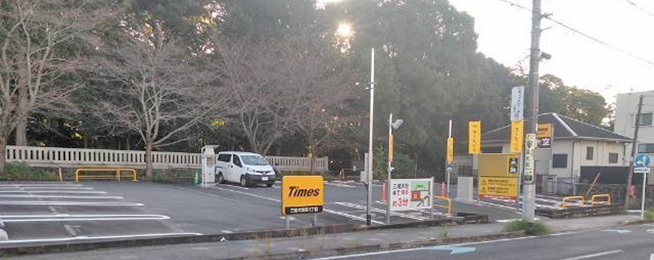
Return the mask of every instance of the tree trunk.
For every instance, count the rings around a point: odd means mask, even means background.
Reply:
[[[7,138],[4,136],[0,136],[0,174],[3,175],[5,174],[6,156],[6,152]]]
[[[27,138],[26,134],[27,128],[27,115],[22,113],[25,113],[26,108],[28,100],[28,91],[26,85],[20,84],[23,85],[19,87],[19,100],[18,109],[19,115],[22,114],[24,115],[18,119],[19,121],[16,127],[15,132],[15,140],[16,146],[27,146]]]
[[[314,147],[316,146],[311,145],[310,148],[310,172],[312,176],[315,172],[315,160],[316,158],[315,149]]]
[[[153,178],[153,168],[152,155],[153,145],[151,141],[147,141],[146,146],[145,158],[146,162],[146,180],[152,180]]]

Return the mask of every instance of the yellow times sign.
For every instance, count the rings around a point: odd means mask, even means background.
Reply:
[[[481,151],[481,121],[470,121],[469,124],[469,154],[479,154]]]
[[[551,138],[553,133],[552,128],[552,124],[550,123],[540,123],[542,124],[538,124],[537,133],[537,138]]]
[[[281,191],[282,205],[281,212],[283,216],[293,214],[306,214],[322,212],[324,203],[324,185],[322,176],[284,176],[282,179],[282,187]]]
[[[513,199],[517,199],[518,195],[518,178],[489,177],[480,177],[479,182],[479,196],[482,198],[496,198]]]
[[[511,125],[511,129],[510,152],[513,153],[522,153],[523,151],[524,137],[524,121],[514,121]]]

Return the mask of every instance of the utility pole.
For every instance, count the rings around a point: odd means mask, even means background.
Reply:
[[[373,163],[374,154],[373,151],[373,139],[374,117],[374,87],[375,83],[374,78],[374,66],[375,50],[373,47],[371,50],[371,62],[370,85],[370,105],[369,128],[369,138],[368,157],[369,159],[367,163],[368,164],[367,181],[367,199],[366,220],[366,224],[371,227],[372,224],[372,216],[371,212],[372,202]],[[388,198],[387,199],[387,203],[389,203]]]
[[[525,134],[533,134],[537,132],[539,107],[539,65],[541,53],[540,50],[541,23],[542,16],[541,9],[541,0],[533,0],[532,15],[531,47],[530,50],[530,61],[529,80],[528,85],[531,92],[531,97],[529,118],[527,126],[525,130]],[[527,221],[533,221],[535,213],[535,187],[533,178],[529,181],[523,181],[523,202],[522,211],[523,219]],[[529,163],[533,166],[533,161]]]
[[[629,189],[632,183],[634,168],[635,159],[637,155],[637,143],[639,131],[640,123],[640,118],[644,99],[644,95],[640,95],[637,113],[635,119],[635,127],[633,140],[632,144],[631,157],[632,157],[629,165],[629,171],[627,181],[625,196],[625,205],[623,206],[628,210],[630,201],[629,194]]]

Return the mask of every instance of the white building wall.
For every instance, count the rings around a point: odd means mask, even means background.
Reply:
[[[654,91],[650,91],[646,92],[637,92],[617,95],[615,114],[615,123],[614,132],[621,135],[633,138],[635,127],[635,116],[637,112],[639,99],[640,95],[644,95],[643,107],[641,113],[654,113]],[[638,143],[643,144],[654,144],[654,125],[650,125],[646,126],[640,126]],[[630,143],[627,147],[626,152],[627,162],[629,162],[631,157],[631,146]]]

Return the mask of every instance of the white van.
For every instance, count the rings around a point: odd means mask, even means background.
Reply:
[[[268,187],[271,187],[275,182],[275,172],[272,166],[268,163],[264,157],[256,153],[244,152],[236,152],[226,151],[224,152],[219,152],[218,155],[216,165],[216,182],[221,183],[225,183],[229,182],[240,183],[241,186],[246,187],[255,184],[264,184]]]

